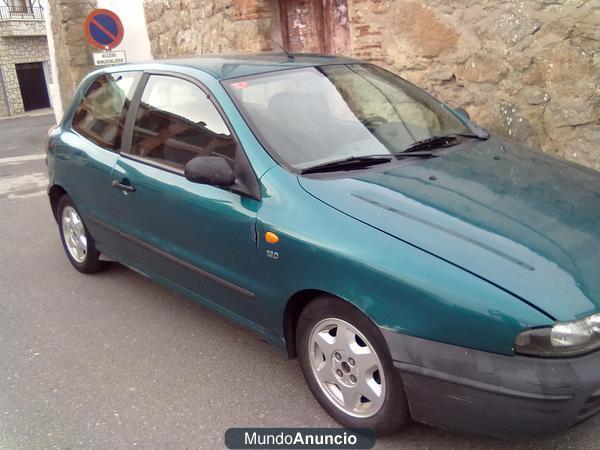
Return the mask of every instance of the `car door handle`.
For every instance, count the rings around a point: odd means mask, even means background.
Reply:
[[[113,179],[112,186],[119,189],[123,191],[130,192],[134,192],[135,190],[136,189],[132,186],[128,184],[124,184]]]

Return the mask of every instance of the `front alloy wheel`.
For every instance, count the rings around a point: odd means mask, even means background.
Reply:
[[[379,434],[391,433],[404,424],[409,418],[408,408],[401,380],[395,371],[387,345],[377,326],[365,315],[349,303],[335,297],[324,295],[310,302],[303,310],[298,321],[296,341],[298,355],[304,376],[310,389],[323,408],[342,425],[349,428],[368,428]]]
[[[385,378],[380,360],[376,352],[366,337],[352,325],[340,319],[334,318],[328,318],[321,321],[314,326],[310,337],[309,346],[311,367],[314,375],[323,391],[335,406],[339,408],[346,414],[356,417],[370,417],[374,415],[381,409],[385,395]]]

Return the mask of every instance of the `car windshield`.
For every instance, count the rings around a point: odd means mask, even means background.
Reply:
[[[416,142],[431,138],[451,134],[471,134],[470,129],[446,107],[429,95],[394,74],[371,64],[324,65],[323,66],[279,71],[225,81],[225,86],[256,135],[279,162],[297,171],[320,164],[350,158],[403,152]]]

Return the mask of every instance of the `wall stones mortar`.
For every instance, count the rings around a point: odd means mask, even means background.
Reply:
[[[465,107],[475,121],[504,136],[570,159],[600,170],[600,0],[488,0],[484,2],[473,0],[347,0],[351,39],[347,54],[383,65],[431,92],[451,105]],[[155,57],[221,52],[269,50],[281,42],[278,2],[265,0],[145,0],[145,10],[152,50]]]
[[[12,36],[46,36],[45,22],[43,20],[31,19],[12,19],[10,20],[4,20],[0,21],[0,35],[5,37]]]
[[[13,37],[4,37],[0,38],[0,70],[1,72],[0,81],[3,92],[0,96],[0,116],[12,115],[24,112],[24,110],[15,64],[38,62],[47,62],[49,58],[47,41],[45,36],[18,36]]]
[[[517,0],[463,1],[433,0],[418,1],[348,0],[355,16],[351,54],[379,62],[433,93],[453,106],[464,106],[476,121],[496,132],[514,140],[563,156],[596,169],[600,169],[600,31],[600,0]],[[369,44],[382,46],[371,54],[360,49]],[[377,31],[394,30],[378,36]]]
[[[276,0],[146,0],[145,5],[145,13],[153,56],[158,57],[210,53],[225,53],[235,51],[255,52],[272,50],[274,40],[281,43],[281,35],[279,31],[279,12]]]
[[[1,68],[0,69],[0,117],[5,117],[9,115],[10,113],[8,102],[5,91],[4,77]]]
[[[82,31],[85,19],[90,12],[95,9],[97,4],[96,0],[54,0],[49,2],[49,12],[51,20],[51,29],[54,42],[54,49],[57,68],[59,86],[63,108],[66,109],[70,104],[74,91],[83,77],[94,68],[91,55],[96,49],[87,43]],[[170,26],[174,28],[178,25],[174,23]]]

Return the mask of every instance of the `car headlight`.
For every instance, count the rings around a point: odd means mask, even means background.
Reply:
[[[567,322],[557,322],[554,326],[532,329],[526,331],[518,335],[515,341],[515,351],[520,354],[529,355],[551,357],[561,357],[580,355],[600,348],[600,313],[580,320]]]

